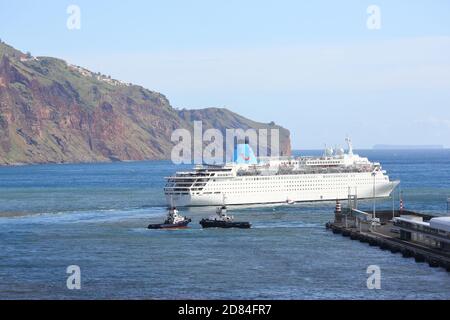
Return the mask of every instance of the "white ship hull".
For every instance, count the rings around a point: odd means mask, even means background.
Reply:
[[[173,201],[174,205],[181,207],[200,206],[218,206],[223,204],[225,195],[227,205],[241,205],[286,203],[287,201],[302,202],[330,201],[348,199],[349,195],[356,195],[359,199],[378,198],[387,198],[400,182],[390,182],[381,172],[376,180],[374,194],[374,177],[369,173],[359,173],[361,174],[329,175],[298,175],[279,177],[271,177],[266,180],[252,180],[254,177],[221,181],[208,183],[202,192],[192,192],[188,194],[166,194],[167,202]]]

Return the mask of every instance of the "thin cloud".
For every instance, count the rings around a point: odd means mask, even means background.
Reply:
[[[163,90],[167,92],[179,90],[217,90],[224,87],[240,91],[258,91],[289,92],[297,90],[329,89],[334,90],[360,90],[367,91],[389,89],[439,89],[450,88],[450,37],[428,37],[383,41],[378,41],[353,44],[307,45],[302,46],[258,48],[211,49],[194,51],[124,53],[71,59],[78,63],[103,72],[112,73],[114,77],[141,84],[150,88]]]

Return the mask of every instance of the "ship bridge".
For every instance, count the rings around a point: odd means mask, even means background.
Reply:
[[[203,190],[206,185],[212,178],[217,179],[221,179],[233,176],[233,169],[230,167],[223,167],[208,165],[205,166],[201,165],[196,167],[194,171],[177,172],[175,176],[166,177],[167,182],[164,190],[165,194],[188,194],[191,192],[198,192]]]

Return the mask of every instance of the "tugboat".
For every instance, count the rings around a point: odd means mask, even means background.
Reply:
[[[172,206],[168,209],[168,214],[166,220],[161,224],[150,224],[147,229],[177,229],[186,228],[187,226],[191,221],[191,219],[183,216],[179,214],[179,212],[176,207]]]
[[[216,215],[212,216],[207,219],[202,219],[199,224],[204,228],[240,228],[247,229],[251,227],[251,224],[248,222],[235,222],[233,216],[227,215],[227,209],[225,205],[224,205],[216,209]]]

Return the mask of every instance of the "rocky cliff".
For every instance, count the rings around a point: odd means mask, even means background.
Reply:
[[[169,159],[173,144],[170,139],[174,129],[181,128],[192,130],[193,120],[202,120],[206,127],[214,127],[223,131],[227,128],[256,128],[280,128],[281,150],[282,154],[290,154],[289,131],[272,123],[266,124],[255,122],[238,115],[226,109],[211,108],[198,110],[175,110],[164,95],[135,85],[123,83],[106,76],[67,63],[59,59],[47,57],[33,57],[29,54],[25,54],[3,43],[0,43],[0,164],[85,162],[162,159]]]

